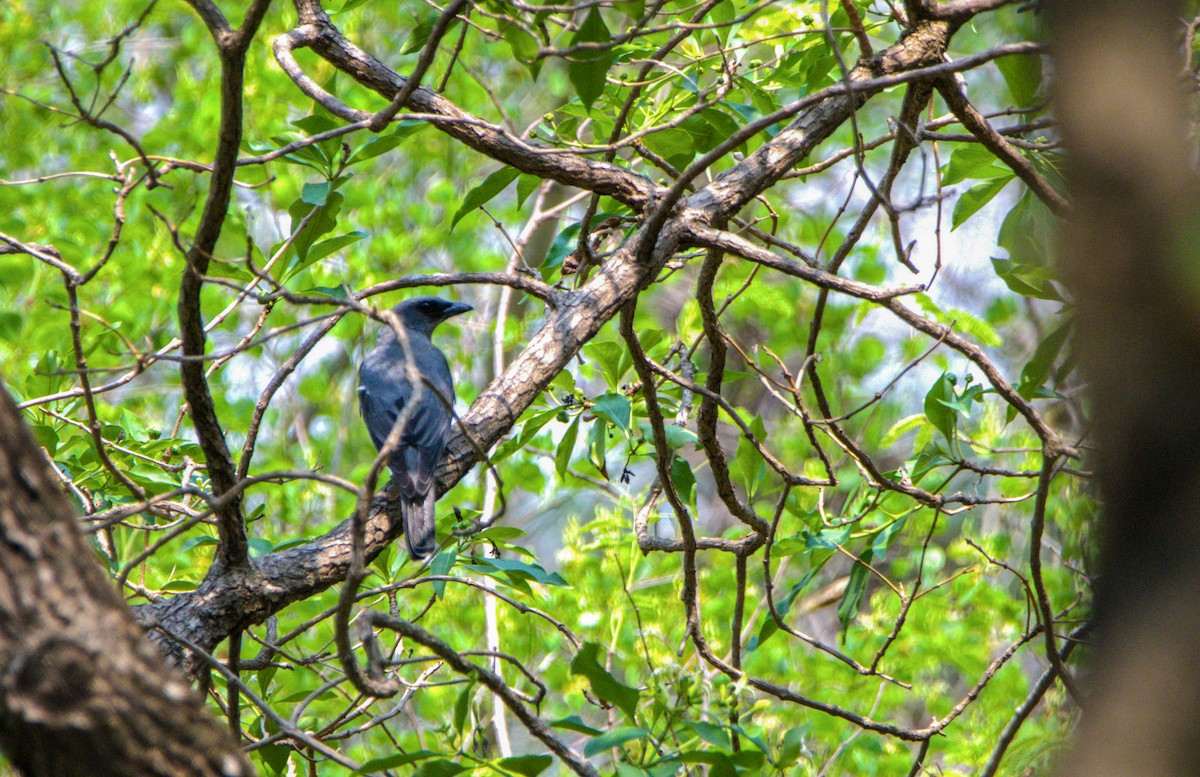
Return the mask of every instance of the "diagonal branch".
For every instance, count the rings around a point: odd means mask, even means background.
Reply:
[[[992,127],[985,117],[969,101],[961,86],[950,77],[936,80],[936,87],[953,113],[972,134],[991,152],[1014,172],[1050,209],[1057,217],[1064,218],[1070,210],[1069,203],[1036,169],[1030,161],[1005,137]]]

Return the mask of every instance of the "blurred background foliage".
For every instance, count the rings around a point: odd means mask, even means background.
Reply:
[[[490,530],[453,538],[454,506],[469,520],[485,510],[485,478],[480,467],[438,503],[444,551],[424,570],[394,547],[373,562],[368,605],[396,609],[462,651],[484,649],[484,591],[464,584],[421,581],[429,573],[482,582],[552,616],[590,647],[579,652],[549,621],[499,605],[499,648],[525,665],[548,689],[538,713],[603,770],[624,774],[906,774],[917,746],[763,694],[709,667],[685,639],[680,554],[640,552],[631,527],[655,476],[644,401],[614,321],[554,382],[494,454],[508,509]],[[829,403],[844,429],[882,470],[936,492],[968,494],[994,503],[948,515],[872,485],[851,457],[822,436],[838,485],[790,490],[725,415],[720,428],[735,485],[764,520],[779,520],[769,560],[776,604],[789,625],[866,664],[887,644],[878,669],[899,682],[868,676],[778,629],[766,605],[762,551],[749,558],[739,650],[745,671],[873,719],[919,728],[949,713],[994,661],[1038,620],[1026,589],[1029,523],[1042,458],[1038,438],[991,389],[976,366],[869,303],[830,295],[815,347]],[[319,211],[270,272],[291,293],[331,299],[404,275],[503,270],[543,183],[512,174],[420,122],[401,122],[379,134],[353,133],[241,171],[212,272],[203,300],[206,322],[233,308],[209,334],[214,354],[235,346],[267,316],[264,332],[300,323],[328,308],[237,294],[311,209]],[[207,30],[183,3],[158,2],[102,70],[108,42],[148,9],[144,1],[14,2],[0,6],[0,172],[0,233],[56,247],[72,266],[88,268],[113,234],[114,175],[137,165],[137,152],[116,136],[76,121],[49,47],[53,45],[84,104],[121,86],[106,114],[154,157],[211,162],[218,119],[218,64]],[[977,143],[925,140],[898,181],[896,198],[918,276],[896,263],[888,219],[879,213],[839,273],[870,284],[930,283],[906,304],[975,342],[1068,441],[1085,431],[1071,360],[1069,314],[1047,262],[1053,218],[1003,165]],[[490,694],[441,668],[400,700],[363,700],[344,682],[332,646],[332,590],[293,605],[243,640],[246,661],[269,639],[281,644],[280,664],[245,675],[265,703],[369,770],[530,774],[560,768],[511,720],[511,756],[498,745]],[[607,138],[637,66],[672,32],[648,32],[582,63],[537,55],[538,47],[609,38],[641,14],[640,1],[542,17],[503,2],[484,2],[448,35],[425,83],[444,84],[443,95],[463,109],[554,147],[584,149]],[[850,65],[861,54],[841,4],[722,3],[655,74],[630,117],[629,132],[675,120],[723,77],[723,57],[736,75],[720,102],[644,139],[645,148],[677,170],[748,121],[841,78],[830,40]],[[96,279],[80,289],[83,339],[94,386],[117,380],[177,336],[175,301],[184,261],[171,232],[186,243],[198,219],[207,176],[177,164],[156,188],[137,187],[124,202],[121,242]],[[98,460],[80,397],[45,398],[76,387],[66,295],[58,272],[26,256],[0,256],[0,363],[7,383],[85,516],[138,500]],[[802,422],[756,373],[801,375],[818,294],[813,286],[737,260],[726,260],[714,293],[732,349],[722,395],[791,472],[825,474]],[[288,380],[269,408],[249,474],[309,469],[361,482],[375,453],[358,417],[355,368],[377,325],[353,313],[342,320]],[[109,456],[148,495],[208,485],[182,401],[177,364],[167,356],[96,400]],[[123,576],[131,604],[192,589],[209,568],[216,530],[203,522],[155,547],[179,520],[143,513],[93,536],[98,561]],[[742,215],[827,262],[869,197],[851,153],[838,164],[781,182]],[[295,24],[292,7],[275,2],[247,59],[245,153],[247,157],[340,124],[305,99],[272,60],[269,39]],[[493,342],[512,355],[542,323],[542,303],[515,293],[510,314],[496,322],[500,286],[461,286],[439,292],[473,304],[477,311],[439,329],[464,408],[493,378]],[[1015,654],[929,749],[929,773],[978,774],[1006,723],[1046,667],[1039,638]],[[247,491],[252,554],[261,555],[327,531],[351,514],[355,496],[315,481],[283,479]],[[1057,473],[1049,492],[1044,576],[1055,611],[1085,618],[1091,501],[1085,480],[1070,471]],[[701,383],[708,356],[694,290],[698,257],[684,253],[639,299],[636,326],[648,354],[662,364],[688,350]],[[413,65],[436,12],[424,2],[336,1],[327,9],[347,37],[403,73]],[[239,450],[258,394],[312,328],[309,324],[214,363],[210,383],[232,450]],[[1045,111],[1040,58],[1018,56],[966,73],[975,104],[1035,122]],[[672,472],[704,535],[738,537],[741,527],[719,501],[690,416],[670,439],[679,454]],[[716,653],[729,657],[739,588],[732,554],[700,554],[702,627]],[[1023,774],[1053,756],[1076,712],[1055,688],[1020,731],[999,773]],[[249,706],[241,726],[262,774],[345,774],[344,769],[271,737],[271,721]],[[1011,7],[979,18],[953,38],[952,58],[1036,36],[1036,19]],[[886,133],[904,87],[872,99],[804,164],[815,164]],[[528,270],[565,287],[584,204],[574,204],[553,225],[557,240]],[[354,107],[378,109],[380,102],[303,50],[299,61],[326,88]],[[877,50],[901,37],[886,2],[854,2]],[[1052,129],[1029,132],[1024,153],[1051,179],[1059,163]],[[668,420],[694,399],[668,382],[658,393]],[[865,149],[861,164],[877,179],[887,167],[891,143]],[[625,152],[616,161],[666,181],[671,174]],[[677,536],[668,507],[650,516],[650,533]],[[603,198],[598,211],[628,230],[629,209]],[[419,659],[396,670],[410,682],[435,665]],[[11,184],[73,170],[103,174]],[[750,153],[778,127],[750,139],[737,154]],[[921,590],[899,626],[902,596]],[[527,680],[505,665],[508,682],[530,691]],[[948,114],[937,97],[926,118]],[[382,307],[403,293],[370,299]]]

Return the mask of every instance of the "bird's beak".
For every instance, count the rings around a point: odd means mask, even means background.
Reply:
[[[473,306],[465,303],[457,302],[445,309],[444,317],[448,318],[465,313],[469,312],[474,310]]]

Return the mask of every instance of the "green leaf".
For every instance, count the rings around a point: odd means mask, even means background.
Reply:
[[[1018,55],[998,58],[995,62],[1003,77],[1016,107],[1028,107],[1033,105],[1036,101],[1042,80],[1042,63],[1040,55]]]
[[[552,586],[570,587],[566,580],[556,572],[549,572],[537,564],[514,559],[492,558],[484,557],[476,559],[470,564],[462,564],[466,568],[505,581],[525,591],[529,591],[528,582],[531,581]]]
[[[1073,321],[1069,321],[1047,335],[1038,346],[1033,356],[1023,369],[1017,389],[1018,393],[1026,399],[1031,399],[1048,378],[1054,363],[1073,330]]]
[[[59,443],[59,437],[53,427],[42,424],[31,425],[31,429],[37,442],[52,456],[55,454]]]
[[[1015,176],[1009,171],[1006,176],[999,176],[977,184],[961,194],[955,204],[952,216],[952,231],[958,227],[995,197]]]
[[[880,559],[884,558],[892,540],[903,528],[906,523],[907,518],[901,518],[892,522],[881,529],[877,532],[869,550],[875,559]]]
[[[596,415],[604,418],[619,428],[627,432],[631,429],[631,402],[629,398],[620,394],[610,392],[596,398],[590,410]]]
[[[295,260],[284,274],[285,279],[292,276],[323,258],[359,241],[368,236],[368,233],[361,230],[355,230],[349,233],[313,244],[302,259]]]
[[[271,775],[281,775],[285,774],[292,748],[285,745],[273,744],[262,747],[255,751],[256,755],[268,769]]]
[[[1052,282],[1054,274],[1049,269],[1020,264],[1007,259],[992,258],[992,264],[997,274],[1010,290],[1023,296],[1054,301],[1063,301],[1061,296]]]
[[[611,48],[597,51],[579,51],[569,57],[568,66],[568,76],[571,83],[580,99],[589,110],[595,101],[603,92],[607,73],[614,60],[614,55]],[[570,41],[572,46],[584,43],[603,43],[611,41],[612,37],[597,6],[593,6]]]
[[[437,576],[446,576],[456,563],[457,557],[457,552],[453,547],[438,554],[430,564],[430,574]],[[435,596],[440,600],[444,594],[444,590],[446,585],[446,581],[434,581],[433,586]]]
[[[700,738],[716,747],[727,750],[732,747],[730,735],[726,728],[722,726],[702,721],[690,721],[684,720],[684,725],[693,730]]]
[[[584,756],[590,757],[631,741],[649,736],[650,732],[646,729],[639,727],[617,727],[591,740],[584,746]]]
[[[1030,191],[1026,191],[1006,216],[997,237],[998,244],[1009,253],[1009,258],[1018,263],[1038,267],[1048,267],[1053,263],[1054,239],[1057,235],[1059,220],[1052,214],[1044,203]]]
[[[688,764],[705,764],[709,766],[708,773],[711,777],[736,777],[737,769],[729,755],[725,753],[713,751],[694,751],[682,753],[675,756],[680,762]]]
[[[393,149],[403,141],[404,137],[398,134],[391,134],[387,135],[377,135],[371,138],[353,152],[348,161],[350,165],[376,157]]]
[[[581,223],[577,222],[569,225],[559,232],[552,243],[542,264],[543,277],[548,272],[561,266],[566,257],[575,249],[581,227]]]
[[[914,483],[920,483],[924,476],[936,468],[954,464],[953,460],[947,457],[942,449],[933,443],[924,447],[912,461],[910,468],[910,477]]]
[[[601,421],[592,424],[587,437],[586,447],[588,459],[604,477],[608,479],[607,466],[607,452],[610,423]]]
[[[497,449],[492,458],[493,462],[499,462],[511,455],[516,451],[525,446],[541,429],[561,412],[561,407],[552,407],[535,414],[523,422],[522,429],[518,436],[504,441]]]
[[[985,320],[963,309],[937,304],[928,294],[919,293],[912,296],[919,305],[923,312],[938,322],[952,327],[958,331],[967,333],[984,345],[995,347],[1000,345],[1002,340],[995,328]]]
[[[543,61],[536,58],[540,47],[538,39],[522,26],[508,21],[500,29],[501,36],[508,43],[514,59],[526,65],[529,69],[532,79],[537,80]]]
[[[0,312],[0,340],[9,339],[14,339],[16,335],[20,332],[24,321],[23,317],[16,313],[10,312]]]
[[[806,742],[807,726],[788,729],[784,735],[776,765],[781,769],[787,769],[797,762],[801,755],[806,753],[807,749]]]
[[[550,723],[551,727],[569,730],[594,736],[602,734],[602,731],[585,724],[578,714],[574,714]]]
[[[570,667],[571,674],[584,677],[589,681],[593,693],[600,699],[616,706],[632,720],[634,716],[640,697],[639,691],[616,680],[598,661],[600,646],[593,642],[587,642],[572,660]],[[605,737],[600,737],[590,742],[584,752],[589,755],[615,745],[609,744],[592,751],[592,744]],[[605,736],[614,733],[610,731]]]
[[[351,294],[345,284],[340,287],[312,287],[304,290],[303,294],[315,294],[345,301],[349,301]]]
[[[468,770],[469,766],[442,758],[427,760],[412,772],[413,777],[452,777]]]
[[[943,435],[952,450],[956,447],[955,441],[957,420],[957,414],[942,402],[954,402],[954,378],[948,372],[943,372],[926,395],[924,403],[924,411],[931,424]]]
[[[867,588],[868,577],[871,573],[867,566],[873,559],[872,549],[866,549],[859,557],[862,563],[855,563],[850,573],[846,589],[837,611],[843,630],[847,628],[850,622],[858,612]]]
[[[685,503],[694,504],[696,487],[696,479],[689,462],[680,456],[674,456],[671,465],[671,479],[679,496]]]
[[[697,151],[696,136],[682,127],[673,127],[647,134],[643,142],[650,151],[664,159],[679,171],[685,168],[694,157]]]
[[[519,172],[516,168],[504,166],[490,174],[483,182],[468,192],[462,204],[452,219],[450,229],[453,230],[456,225],[464,216],[486,204],[517,178]]]
[[[292,121],[291,124],[301,129],[310,136],[317,135],[337,128],[339,124],[335,119],[324,113],[313,113]],[[314,110],[318,110],[314,104]]]
[[[426,749],[412,752],[395,754],[365,762],[358,771],[359,774],[370,774],[407,765],[439,755]]]
[[[347,12],[363,5],[364,5],[371,0],[346,0],[346,1],[339,10],[330,12],[330,15],[334,15]]]
[[[494,525],[484,530],[479,532],[474,535],[475,539],[485,539],[493,541],[505,541],[515,539],[526,535],[525,531],[517,527],[511,526],[506,526]]]
[[[581,415],[576,415],[568,427],[556,450],[555,459],[556,471],[560,478],[565,475],[577,438]]]
[[[517,204],[520,208],[529,196],[538,189],[542,182],[542,179],[536,176],[528,174],[520,174],[517,180]]]
[[[810,551],[819,549],[830,550],[837,550],[840,546],[844,546],[851,536],[851,527],[847,525],[839,528],[833,528],[823,529],[819,532],[814,534],[805,530],[803,533],[806,539],[807,547]]]
[[[440,15],[440,11],[432,10],[421,17],[411,31],[399,53],[402,55],[414,53],[422,49],[430,37]],[[446,34],[450,32],[459,21],[456,16],[446,28]]]
[[[218,544],[218,540],[212,536],[202,535],[201,536],[191,537],[187,539],[180,545],[180,553],[186,553],[198,547]]]
[[[474,688],[474,682],[468,681],[466,685],[459,694],[454,707],[453,725],[456,732],[463,733],[470,707],[471,698]]]
[[[981,144],[969,143],[961,145],[951,153],[949,161],[943,169],[942,186],[949,186],[968,179],[990,179],[1012,175],[1011,170],[1000,163],[993,153]]]
[[[301,201],[308,204],[316,206],[321,206],[326,204],[328,196],[331,191],[331,183],[328,181],[317,183],[305,183],[302,188]]]
[[[273,550],[273,543],[269,539],[258,537],[253,537],[248,540],[248,546],[250,554],[253,558],[259,558],[269,553]]]
[[[535,777],[550,766],[553,761],[553,757],[549,755],[523,755],[504,758],[497,762],[497,766],[506,771],[513,772],[530,777]]]
[[[613,7],[623,12],[632,20],[640,20],[644,13],[644,8],[645,4],[644,0],[616,0]]]
[[[918,413],[907,416],[896,421],[885,433],[879,444],[881,448],[888,448],[895,444],[901,436],[917,428],[923,424],[926,419],[923,413]]]
[[[664,424],[664,430],[667,444],[673,449],[679,449],[689,445],[694,449],[699,445],[698,436],[693,432],[685,427],[679,426],[675,424]]]
[[[685,427],[678,426],[672,423],[664,424],[666,441],[669,447],[676,450],[688,446],[695,448],[698,444],[698,435]],[[653,431],[649,422],[639,421],[638,425],[644,440],[653,441]]]
[[[600,367],[608,387],[612,390],[617,390],[624,375],[632,364],[632,359],[627,349],[623,344],[612,341],[605,340],[591,342],[585,350],[585,357],[591,359]]]
[[[327,197],[324,205],[315,206],[298,198],[288,209],[294,225],[298,225],[314,208],[319,208],[318,212],[296,236],[291,245],[291,249],[299,259],[305,258],[309,249],[317,239],[333,230],[337,223],[337,217],[345,198],[340,192],[330,192]]]
[[[765,749],[755,750],[746,749],[729,755],[730,761],[738,768],[739,772],[746,770],[760,770],[766,761],[766,753]],[[757,738],[747,735],[744,731],[741,732],[743,737],[752,741]]]
[[[731,32],[731,28],[736,15],[735,3],[731,2],[720,2],[709,13],[710,20],[717,26],[715,32],[722,44],[726,43]]]

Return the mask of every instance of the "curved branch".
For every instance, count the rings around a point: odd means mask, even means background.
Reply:
[[[430,122],[447,134],[477,151],[529,174],[611,196],[640,211],[661,189],[649,179],[613,164],[589,160],[577,154],[547,155],[504,129],[477,119],[433,91],[423,87],[414,90],[405,105],[410,109],[445,118]],[[313,90],[320,88],[300,72],[290,54],[295,48],[308,48],[359,83],[392,101],[405,86],[408,80],[342,36],[316,0],[294,0],[300,23],[296,29],[277,37],[273,43],[276,59],[294,81],[312,98],[321,99]],[[349,120],[360,121],[372,115],[357,111]]]
[[[710,359],[706,377],[706,392],[702,394],[697,416],[697,432],[711,468],[719,497],[731,513],[757,533],[765,537],[769,531],[769,526],[750,506],[739,499],[731,481],[727,457],[717,437],[718,399],[725,376],[726,349],[725,334],[721,328],[713,301],[713,286],[723,258],[723,251],[710,248],[705,257],[697,283],[696,297],[699,305],[705,338],[709,342]]]

